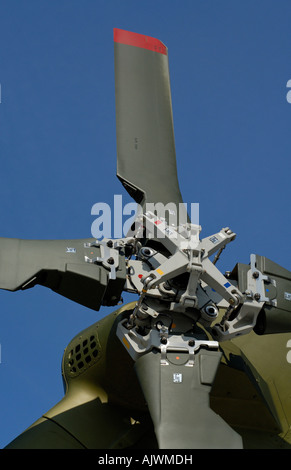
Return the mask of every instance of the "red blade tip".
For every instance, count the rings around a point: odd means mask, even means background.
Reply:
[[[167,55],[167,47],[158,39],[148,36],[137,33],[127,31],[120,29],[114,28],[114,42],[120,43],[128,45],[142,48],[146,49],[166,55]]]

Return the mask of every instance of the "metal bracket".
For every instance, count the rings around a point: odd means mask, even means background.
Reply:
[[[180,303],[186,307],[197,308],[198,306],[197,292],[198,284],[199,279],[203,271],[203,268],[201,262],[201,252],[198,250],[190,250],[190,260],[186,270],[190,272],[190,274],[186,290],[182,295],[180,299]]]
[[[270,282],[275,285],[275,281],[270,279],[267,275],[263,275],[256,267],[256,255],[251,253],[250,260],[250,269],[248,279],[248,285],[250,289],[253,285],[255,290],[254,297],[255,299],[261,302],[266,302],[276,306],[276,300],[272,301],[272,300],[265,296],[264,281]]]
[[[212,329],[212,331],[216,338],[220,341],[225,341],[251,332],[256,324],[257,317],[263,305],[252,299],[246,299],[244,303],[237,310],[237,314],[233,320],[229,320],[230,314],[235,313],[235,309],[231,308],[227,310],[225,315],[220,323],[216,324]]]
[[[85,262],[92,263],[101,263],[105,268],[109,269],[109,279],[116,280],[116,270],[119,265],[119,253],[113,248],[111,248],[111,243],[109,247],[110,240],[104,240],[100,241],[96,240],[95,242],[90,242],[84,243],[84,247],[88,248],[89,247],[100,247],[100,251],[101,257],[90,258],[85,255]]]
[[[116,333],[124,346],[134,361],[135,361],[141,356],[155,348],[161,351],[161,365],[168,365],[167,352],[185,352],[189,354],[189,359],[185,365],[189,367],[194,366],[194,355],[203,347],[209,349],[213,349],[218,350],[219,344],[217,341],[203,340],[197,340],[191,336],[181,335],[172,335],[163,329],[159,331],[153,329],[145,336],[140,335],[134,328],[128,330],[126,327],[127,320],[124,320],[118,323]]]

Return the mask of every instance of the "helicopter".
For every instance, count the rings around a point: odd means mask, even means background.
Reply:
[[[225,247],[236,239],[236,234],[228,227],[219,228],[216,233],[201,239],[201,228],[188,212],[181,195],[177,173],[168,56],[168,49],[159,39],[115,28],[114,39],[117,158],[117,177],[137,205],[136,216],[125,236],[119,238],[56,240],[27,240],[0,238],[0,288],[11,291],[24,290],[40,285],[95,311],[105,307],[119,306],[124,292],[137,295],[138,299],[120,307],[75,336],[65,349],[62,361],[62,375],[65,391],[64,398],[9,444],[6,449],[196,449],[291,448],[291,399],[288,387],[288,358],[286,349],[287,335],[291,329],[291,272],[261,255],[250,254],[250,264],[238,263],[224,274],[215,266]]]

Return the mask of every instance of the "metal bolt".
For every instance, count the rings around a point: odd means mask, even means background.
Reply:
[[[262,296],[258,293],[255,293],[254,295],[254,299],[257,301],[259,301],[261,297]]]
[[[163,284],[163,288],[168,291],[170,291],[172,289],[170,285],[166,282]]]
[[[253,278],[256,279],[259,277],[259,272],[257,271],[256,270],[253,274]]]
[[[195,341],[192,339],[188,341],[188,345],[191,347],[193,347],[195,345]]]
[[[160,342],[165,345],[166,343],[167,345],[167,339],[164,335],[163,338],[162,336]]]
[[[160,330],[161,330],[161,329],[163,325],[164,324],[160,321],[157,321],[156,326],[157,329]]]
[[[218,312],[215,306],[211,305],[207,305],[209,306],[206,306],[205,311],[210,317],[214,317],[217,316]]]
[[[114,259],[115,258],[111,257],[107,259],[107,263],[111,265],[115,264],[114,263]]]
[[[107,245],[109,247],[113,247],[113,241],[112,240],[108,240]]]

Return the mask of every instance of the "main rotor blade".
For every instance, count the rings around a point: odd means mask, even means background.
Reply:
[[[126,273],[124,257],[120,257],[115,279],[110,279],[108,270],[101,263],[97,264],[86,262],[86,258],[94,259],[101,256],[100,246],[89,246],[96,240],[90,239],[68,240],[25,240],[5,238],[0,238],[0,289],[12,291],[23,290],[33,287],[37,284],[50,288],[57,293],[98,312],[101,305],[117,305],[124,286]]]
[[[172,203],[177,206],[183,202],[179,186],[177,174],[172,108],[167,47],[157,39],[143,35],[114,28],[115,76],[117,147],[117,176],[134,200],[143,206],[147,203],[160,203],[165,204]]]

